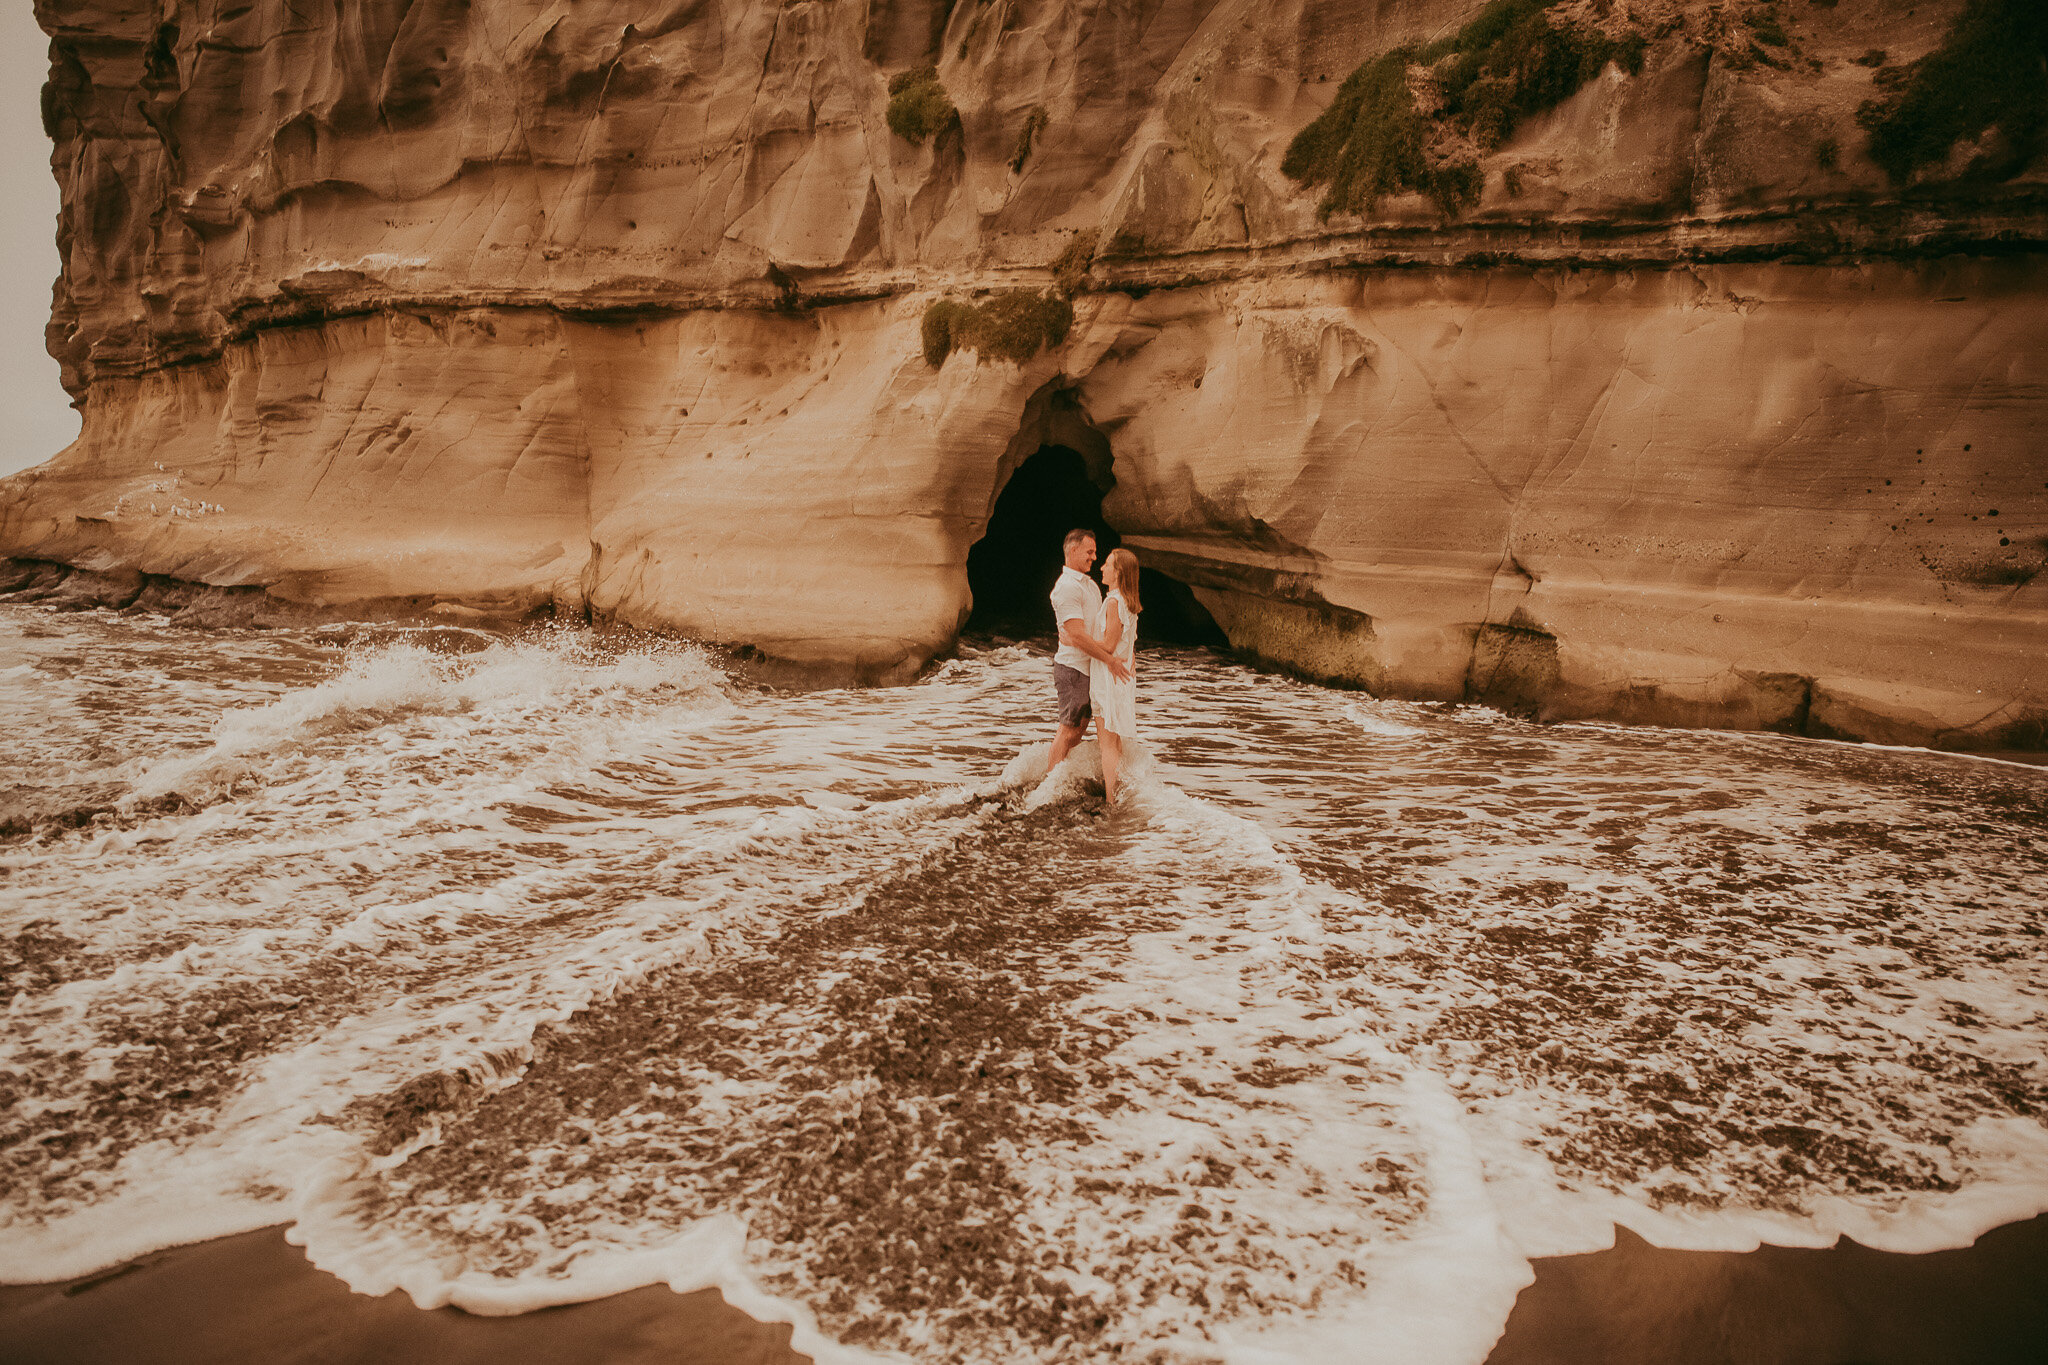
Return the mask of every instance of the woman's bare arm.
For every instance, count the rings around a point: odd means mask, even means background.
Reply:
[[[1117,648],[1124,632],[1124,624],[1121,613],[1121,607],[1116,599],[1112,598],[1105,602],[1105,628],[1099,641],[1106,653],[1113,654]]]

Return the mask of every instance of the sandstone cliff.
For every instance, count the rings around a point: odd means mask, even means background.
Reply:
[[[85,421],[71,449],[0,486],[0,553],[226,585],[319,605],[422,598],[459,611],[585,610],[871,680],[906,678],[952,643],[969,607],[965,562],[1009,473],[1044,442],[1106,444],[1115,482],[1104,512],[1148,561],[1190,585],[1236,644],[1306,672],[1408,697],[1485,699],[1542,713],[1749,726],[1969,747],[2042,744],[2048,693],[2048,175],[2035,126],[2010,113],[1908,161],[1874,142],[1865,104],[1899,95],[1952,38],[1961,0],[1568,0],[795,0],[341,0],[37,0],[54,59],[44,103],[64,205],[50,342]],[[919,327],[932,302],[1016,289],[1071,292],[1073,326],[1021,363],[963,349],[927,364]],[[1506,4],[1539,11],[1591,58],[1549,95],[1486,68],[1461,98],[1425,68]],[[1402,115],[1366,194],[1299,178],[1301,130],[1356,100],[1374,70]]]

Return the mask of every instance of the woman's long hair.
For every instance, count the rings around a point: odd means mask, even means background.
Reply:
[[[1119,548],[1110,552],[1104,563],[1104,575],[1111,588],[1119,592],[1133,614],[1142,612],[1139,591],[1140,574],[1138,560],[1129,549]]]

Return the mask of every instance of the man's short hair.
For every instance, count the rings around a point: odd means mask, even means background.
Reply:
[[[1063,553],[1070,552],[1084,540],[1094,542],[1097,538],[1095,531],[1085,528],[1075,528],[1066,533],[1063,542]]]

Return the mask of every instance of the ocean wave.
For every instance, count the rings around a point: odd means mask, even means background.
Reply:
[[[267,704],[223,715],[203,751],[166,757],[150,764],[134,778],[131,800],[146,801],[175,794],[196,805],[217,799],[241,779],[257,774],[266,759],[294,754],[313,742],[340,733],[370,730],[419,718],[489,713],[499,721],[547,710],[589,714],[613,699],[687,696],[711,706],[722,700],[723,675],[702,650],[680,645],[623,652],[600,651],[572,634],[548,638],[493,642],[478,652],[450,653],[401,640],[352,650],[340,675]]]
[[[1407,718],[1418,710],[1412,703],[1377,701],[1354,702],[1344,707],[1344,715],[1363,733],[1381,738],[1398,739],[1411,739],[1424,737],[1430,733],[1426,727]]]

